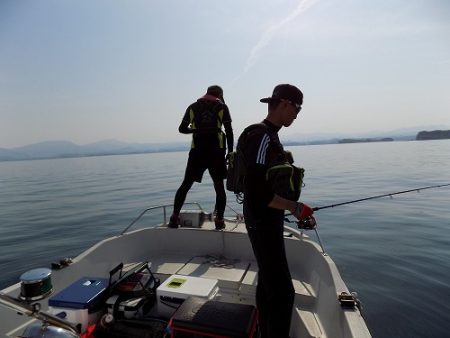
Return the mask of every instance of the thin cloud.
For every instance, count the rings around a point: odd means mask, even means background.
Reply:
[[[314,5],[318,0],[301,0],[295,10],[287,16],[277,23],[268,28],[261,36],[257,44],[253,47],[247,60],[246,64],[244,68],[244,73],[248,72],[250,68],[252,68],[258,59],[261,52],[273,39],[276,35],[283,27],[287,25],[301,14],[306,11]]]

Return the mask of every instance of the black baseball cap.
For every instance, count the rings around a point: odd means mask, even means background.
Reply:
[[[264,103],[268,103],[274,100],[283,100],[281,99],[287,100],[299,105],[303,104],[303,93],[296,87],[292,85],[288,84],[278,84],[274,89],[271,97],[268,97],[260,99],[260,102]]]

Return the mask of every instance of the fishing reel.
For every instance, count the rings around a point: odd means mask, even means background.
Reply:
[[[298,221],[296,222],[299,229],[308,230],[314,230],[317,226],[317,224],[315,218],[312,216],[310,216],[306,218]]]
[[[296,223],[298,228],[298,229],[302,230],[301,232],[303,235],[303,230],[312,230],[316,233],[317,239],[322,250],[322,254],[326,255],[326,253],[323,245],[318,232],[317,229],[317,223],[314,217],[310,216],[306,218],[301,220],[296,221],[292,221],[288,218],[286,217],[285,216],[284,221],[288,223]]]
[[[306,218],[301,220],[293,221],[286,217],[284,219],[285,222],[290,223],[296,223],[298,228],[302,230],[316,230],[317,224],[317,223],[314,217],[312,216],[310,216]]]

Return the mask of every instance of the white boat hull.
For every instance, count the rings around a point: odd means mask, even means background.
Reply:
[[[163,225],[136,230],[103,240],[73,259],[73,263],[63,269],[52,271],[53,295],[81,277],[86,276],[109,277],[109,272],[120,263],[151,262],[151,271],[163,281],[173,274],[218,279],[220,300],[254,305],[258,269],[244,225],[237,220],[235,224],[228,222],[225,231],[216,231],[212,222],[206,221],[201,228],[187,228],[171,229]],[[291,326],[291,337],[331,337],[335,338],[370,337],[370,333],[357,307],[343,308],[338,301],[338,296],[343,292],[349,292],[334,263],[328,255],[323,253],[319,245],[295,229],[286,228],[286,251],[296,293]],[[0,307],[0,336],[13,337],[20,335],[31,318],[18,315],[9,309]],[[20,292],[20,283],[1,291],[16,298]],[[43,312],[47,307],[47,300],[40,300]]]

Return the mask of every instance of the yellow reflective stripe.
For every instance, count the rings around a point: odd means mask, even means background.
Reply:
[[[222,132],[220,130],[218,133],[219,148],[224,148],[224,139],[223,135],[224,136]]]
[[[220,128],[221,128],[223,121],[223,117],[224,111],[223,109],[218,112],[218,116],[217,127]]]
[[[266,180],[270,179],[269,178],[269,172],[272,170],[278,169],[289,168],[291,171],[291,176],[292,178],[292,173],[293,169],[291,165],[287,163],[283,163],[285,164],[281,164],[273,166],[268,169],[266,173]]]
[[[196,127],[194,117],[195,114],[192,108],[191,108],[189,113],[190,117],[190,121],[191,127],[192,129],[196,129]]]
[[[224,136],[222,132],[221,133],[221,129],[223,118],[224,111],[223,109],[218,112],[217,128],[219,129],[218,136],[219,147],[222,148],[224,148]]]
[[[288,168],[292,170],[292,166],[288,163],[284,163],[276,165],[275,165],[269,168],[268,171],[275,169],[277,169]]]
[[[197,129],[195,123],[194,116],[195,114],[192,108],[191,108],[189,112],[191,128],[192,129],[194,130]],[[191,149],[196,147],[195,146],[194,137],[192,137],[191,148]]]

